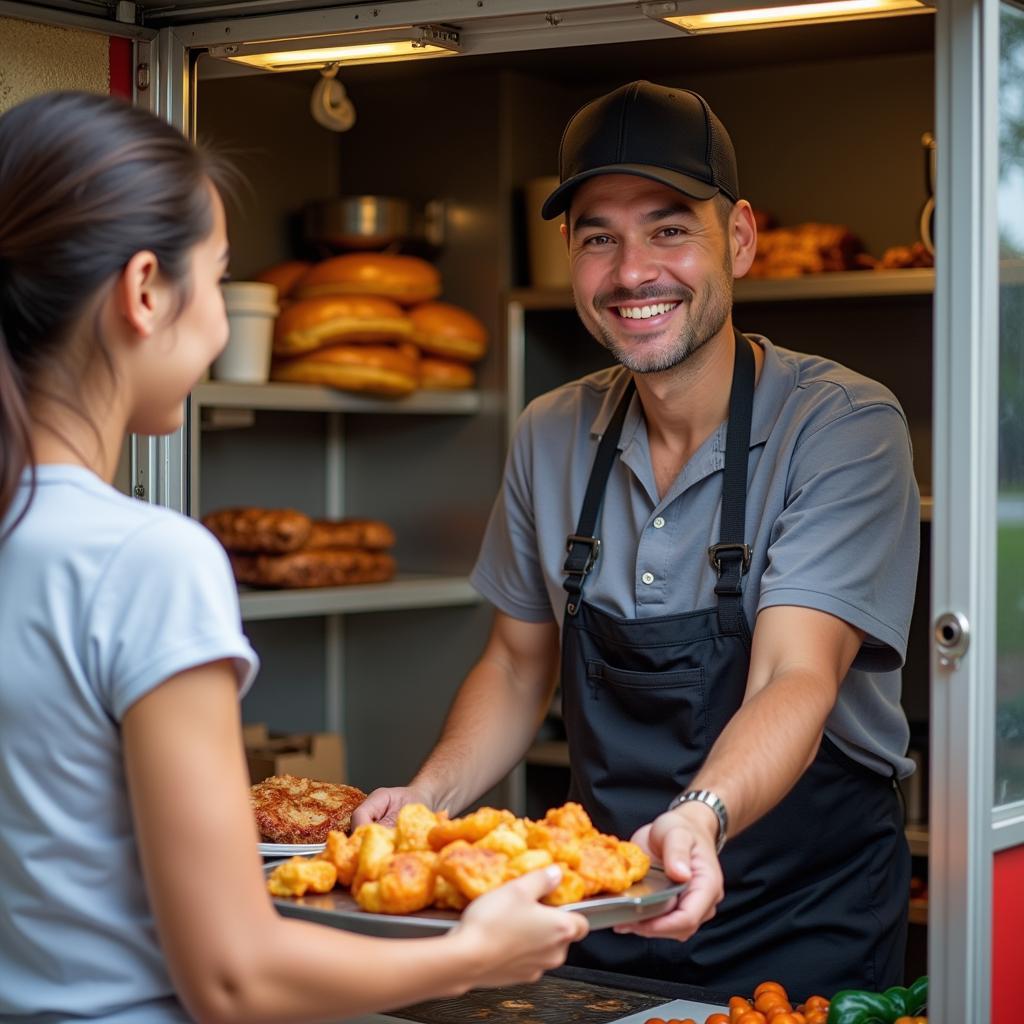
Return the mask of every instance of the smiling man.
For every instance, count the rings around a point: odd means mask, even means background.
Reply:
[[[544,205],[545,217],[563,216],[578,316],[620,365],[568,384],[530,403],[516,429],[503,481],[471,579],[496,610],[489,644],[457,695],[440,742],[409,787],[373,792],[353,820],[389,819],[410,799],[457,813],[501,778],[524,755],[559,677],[572,767],[571,798],[583,804],[599,829],[641,841],[687,891],[657,919],[587,937],[575,955],[576,963],[749,994],[765,978],[778,979],[797,997],[849,987],[884,988],[902,979],[910,863],[894,780],[912,771],[899,689],[917,570],[919,513],[907,424],[895,397],[882,386],[828,360],[790,351],[732,327],[732,287],[755,257],[756,229],[750,205],[740,197],[734,152],[725,128],[697,94],[636,81],[584,106],[565,129],[560,156],[561,183]]]

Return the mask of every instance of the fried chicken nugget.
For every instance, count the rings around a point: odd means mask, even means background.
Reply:
[[[630,876],[630,864],[624,852],[620,851],[620,841],[613,836],[599,834],[594,837],[584,840],[580,845],[580,855],[579,864],[576,870],[584,882],[585,896],[591,896],[603,891],[617,894],[626,890],[631,883]]]
[[[432,849],[438,850],[457,840],[464,840],[470,843],[476,842],[501,824],[509,824],[516,819],[509,810],[501,810],[489,807],[484,807],[466,816],[450,819],[443,813],[438,816],[438,823],[429,833],[429,842]]]
[[[469,901],[455,886],[440,874],[436,874],[435,883],[433,905],[440,909],[448,909],[460,911],[468,905]]]
[[[399,810],[396,823],[396,852],[405,852],[418,850],[425,851],[432,850],[428,838],[430,832],[438,823],[438,816],[423,804],[406,804]]]
[[[590,838],[599,834],[586,811],[581,805],[575,802],[569,802],[558,808],[551,809],[545,814],[544,823],[566,829],[573,834],[581,838]]]
[[[395,840],[394,829],[375,822],[358,827],[357,832],[362,835],[357,864],[351,886],[352,895],[356,896],[363,885],[369,881],[376,881],[380,876],[389,858],[394,854]]]
[[[470,901],[505,882],[505,872],[509,858],[503,853],[474,846],[462,839],[449,843],[439,853],[438,872],[453,885]]]
[[[630,841],[619,840],[619,847],[620,851],[626,859],[629,866],[629,882],[632,884],[644,878],[650,869],[651,860],[649,855],[639,846]]]
[[[527,843],[525,838],[518,834],[509,824],[501,824],[477,841],[473,845],[479,848],[493,850],[504,854],[511,859],[527,851]]]
[[[562,871],[562,878],[558,885],[549,893],[541,899],[542,903],[553,906],[559,906],[577,902],[583,899],[585,894],[585,883],[583,878],[566,864],[563,862],[558,864]]]
[[[438,856],[432,852],[422,851],[409,851],[391,856],[386,862],[378,880],[364,882],[355,896],[356,901],[363,910],[373,913],[396,914],[409,914],[429,906],[434,898]]]
[[[358,828],[352,836],[346,836],[344,832],[332,831],[328,833],[325,850],[316,855],[316,859],[329,861],[335,866],[337,873],[337,881],[339,885],[348,886],[352,883],[358,863],[359,852],[362,844],[362,830]]]
[[[540,849],[526,850],[526,851],[510,859],[506,868],[506,879],[510,880],[528,872],[545,867],[553,863],[553,859],[549,851]]]
[[[318,893],[328,893],[335,885],[337,873],[333,864],[328,861],[311,859],[295,856],[274,868],[268,880],[268,890],[271,895],[280,897],[295,896],[303,896],[309,890]]]
[[[547,849],[551,854],[554,861],[560,861],[575,869],[580,860],[580,839],[566,828],[541,822],[530,822],[527,827],[527,840],[529,849]]]

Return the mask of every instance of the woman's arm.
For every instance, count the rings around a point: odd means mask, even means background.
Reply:
[[[525,981],[562,962],[568,943],[585,935],[586,923],[581,917],[542,906],[535,901],[555,883],[539,871],[474,902],[460,926],[444,937],[408,940],[374,939],[280,917],[270,903],[257,850],[258,837],[248,800],[248,780],[240,729],[235,675],[230,663],[222,660],[184,672],[154,689],[129,709],[122,722],[125,763],[142,866],[163,949],[180,996],[190,1012],[201,1022],[247,1022],[317,1019],[355,1015],[464,991],[471,987]]]

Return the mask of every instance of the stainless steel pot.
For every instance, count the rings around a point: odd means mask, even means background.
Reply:
[[[368,195],[357,195],[310,203],[305,210],[305,232],[307,240],[316,245],[325,245],[332,248],[366,250],[379,249],[410,239],[414,232],[414,218],[412,204],[406,199]]]

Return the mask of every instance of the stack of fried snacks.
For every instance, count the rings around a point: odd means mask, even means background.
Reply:
[[[409,914],[429,907],[460,911],[474,898],[524,873],[556,863],[562,870],[562,880],[542,901],[550,905],[565,905],[602,893],[620,894],[647,874],[650,857],[637,845],[597,832],[581,805],[571,802],[549,811],[541,821],[517,818],[509,811],[485,807],[461,818],[449,819],[445,812],[436,814],[421,804],[408,804],[400,810],[395,828],[377,823],[359,826],[350,837],[334,830],[328,834],[326,850],[312,859],[294,858],[274,868],[267,885],[274,896],[302,896],[308,891],[329,892],[336,884],[349,888],[358,906],[371,913]]]

